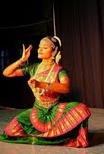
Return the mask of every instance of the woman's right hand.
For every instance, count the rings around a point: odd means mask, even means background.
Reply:
[[[31,77],[28,81],[28,85],[33,88],[39,88],[40,82],[34,79],[34,77]]]
[[[24,43],[23,45],[23,50],[22,57],[21,58],[22,62],[26,62],[28,59],[30,55],[30,53],[32,49],[32,45],[29,45],[28,49],[27,47],[26,49]]]
[[[29,87],[34,88],[35,88],[35,79],[31,78],[28,80],[28,83]]]

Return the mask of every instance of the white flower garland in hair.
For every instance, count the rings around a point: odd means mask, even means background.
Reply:
[[[58,64],[61,58],[61,55],[60,50],[56,55],[55,60],[57,64]]]
[[[58,53],[56,54],[56,56],[55,56],[55,61],[56,61],[56,63],[58,64],[61,58],[61,52],[59,50]],[[55,38],[59,42],[60,48],[62,45],[60,38],[56,36],[52,37]],[[56,49],[57,50],[57,49]],[[57,51],[56,52],[57,52]]]
[[[53,38],[54,38],[59,42],[60,48],[62,45],[60,38],[56,36],[53,36]]]

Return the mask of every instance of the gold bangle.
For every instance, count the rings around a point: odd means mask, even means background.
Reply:
[[[20,60],[19,58],[19,66],[22,66],[24,63],[21,58]]]

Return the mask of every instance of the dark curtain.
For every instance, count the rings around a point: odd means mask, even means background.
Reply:
[[[56,24],[57,34],[61,39],[63,44],[62,52],[62,56],[63,58],[62,62],[64,66],[68,71],[71,81],[72,86],[71,99],[74,100],[83,101],[91,107],[102,108],[104,108],[104,65],[103,61],[104,55],[104,0],[75,0],[65,1],[67,0],[61,1],[63,2],[57,0],[54,5],[55,5]]]
[[[0,106],[4,106],[20,108],[29,108],[33,105],[34,101],[34,97],[30,89],[27,84],[28,76],[22,77],[9,78],[2,76],[2,72],[7,66],[15,61],[21,57],[22,53],[22,44],[26,44],[25,45],[27,48],[30,43],[33,47],[33,52],[32,50],[31,55],[29,58],[29,63],[39,62],[38,61],[37,54],[37,50],[39,43],[40,39],[44,36],[49,35],[53,32],[53,23],[52,18],[53,0],[35,0],[25,1],[25,3],[21,3],[21,1],[13,1],[15,2],[7,1],[5,4],[5,0],[0,3]]]

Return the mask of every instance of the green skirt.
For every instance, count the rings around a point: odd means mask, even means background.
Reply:
[[[48,109],[44,108],[40,106],[36,103],[34,103],[34,107],[25,111],[24,111],[15,117],[10,122],[4,129],[4,133],[0,136],[0,140],[3,141],[13,143],[35,144],[44,144],[44,145],[48,144],[49,145],[58,144],[64,145],[78,138],[79,136],[80,140],[81,144],[85,144],[84,145],[79,145],[83,147],[88,145],[87,131],[86,131],[88,127],[88,118],[89,118],[91,114],[89,109],[85,104],[76,102],[69,102],[67,103],[62,103],[56,104],[50,108]],[[84,133],[85,138],[83,139],[78,135],[82,136],[83,134],[80,133]]]

